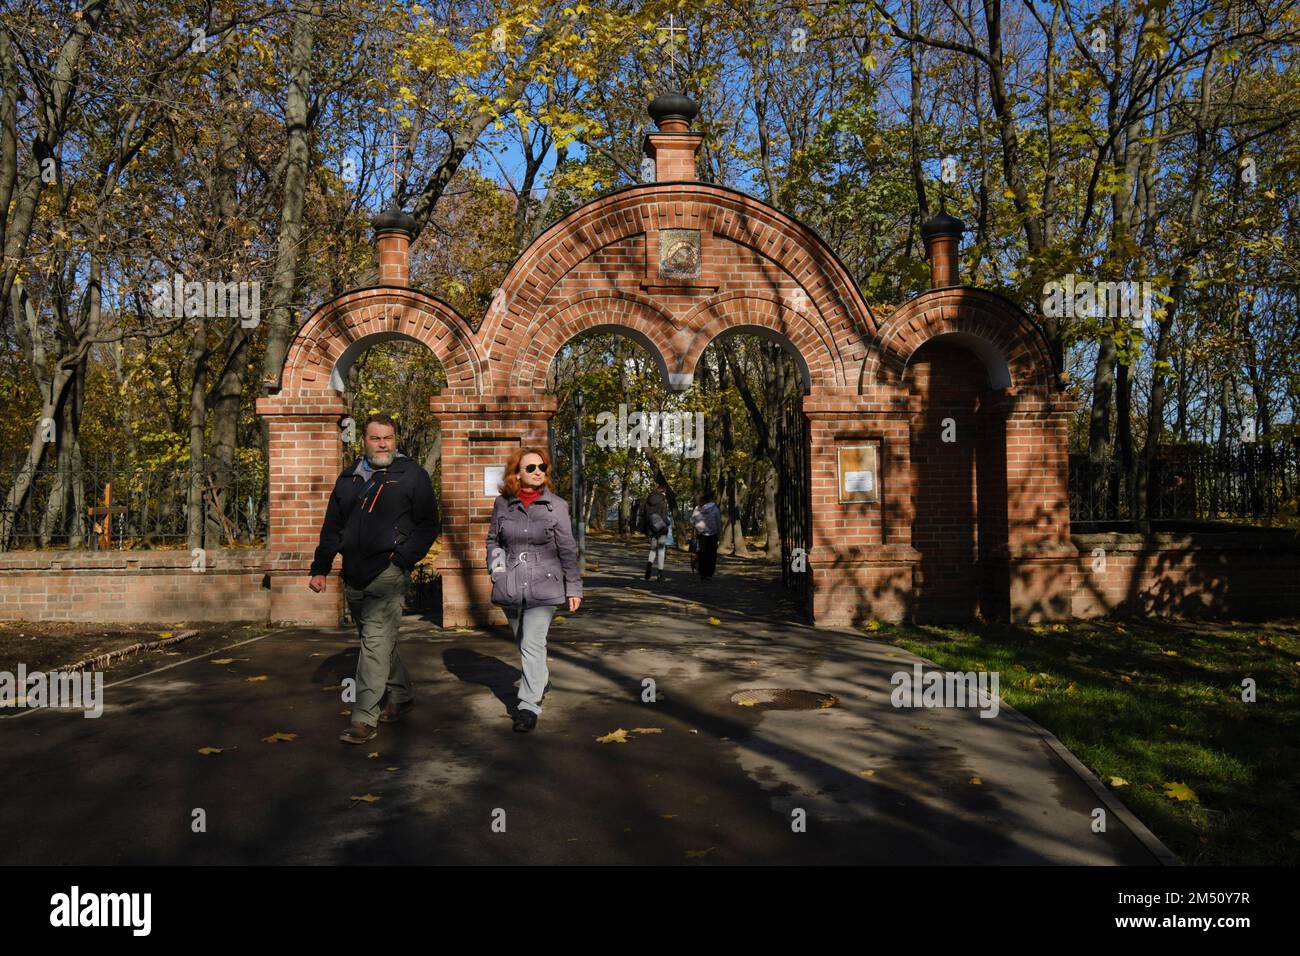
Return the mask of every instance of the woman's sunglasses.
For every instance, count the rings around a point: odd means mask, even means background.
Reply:
[[[523,466],[525,472],[531,473],[539,470],[543,473],[547,473],[548,467],[546,463],[531,463]]]

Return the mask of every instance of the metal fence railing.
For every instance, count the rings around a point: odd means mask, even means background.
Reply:
[[[1300,451],[1294,443],[1280,442],[1241,442],[1223,445],[1169,445],[1158,448],[1144,481],[1139,469],[1131,472],[1114,459],[1093,464],[1084,453],[1070,455],[1069,496],[1072,522],[1121,522],[1183,520],[1257,520],[1277,517],[1296,505],[1300,490]]]
[[[25,459],[0,467],[0,551],[52,548],[121,549],[185,546],[189,536],[187,504],[191,475],[187,460],[144,466],[128,461],[86,461],[60,469],[58,460],[48,455],[34,471],[29,471]],[[205,547],[257,544],[265,540],[268,518],[266,469],[262,463],[236,463],[223,487],[213,466],[204,467],[201,480]],[[11,494],[20,480],[28,490],[14,503]]]

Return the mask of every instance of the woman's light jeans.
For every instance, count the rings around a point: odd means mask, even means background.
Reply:
[[[520,648],[523,675],[519,687],[518,709],[541,713],[541,702],[549,677],[547,662],[546,638],[552,620],[559,608],[552,605],[508,606],[503,608]]]
[[[649,551],[648,558],[648,563],[654,565],[657,569],[662,571],[664,567],[664,561],[668,538],[667,533],[658,536],[652,535],[648,536]]]

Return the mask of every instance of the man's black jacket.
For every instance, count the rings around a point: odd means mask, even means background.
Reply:
[[[425,556],[440,533],[440,522],[437,503],[429,476],[424,469],[407,457],[398,457],[385,469],[374,469],[369,481],[359,471],[360,461],[339,475],[331,495],[311,570],[312,575],[328,575],[337,552],[343,555],[342,573],[345,581],[355,587],[364,587],[392,562],[408,572]]]

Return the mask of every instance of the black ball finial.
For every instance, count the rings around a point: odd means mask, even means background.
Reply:
[[[921,225],[921,237],[926,240],[934,237],[945,236],[952,236],[960,239],[965,229],[965,224],[959,219],[948,214],[944,208]]]
[[[372,218],[371,223],[376,232],[391,231],[404,231],[409,238],[414,234],[416,225],[415,220],[394,204]]]
[[[662,127],[664,121],[674,119],[683,120],[689,124],[699,112],[699,107],[689,96],[680,92],[672,92],[662,94],[654,99],[648,106],[648,112],[658,127]]]

